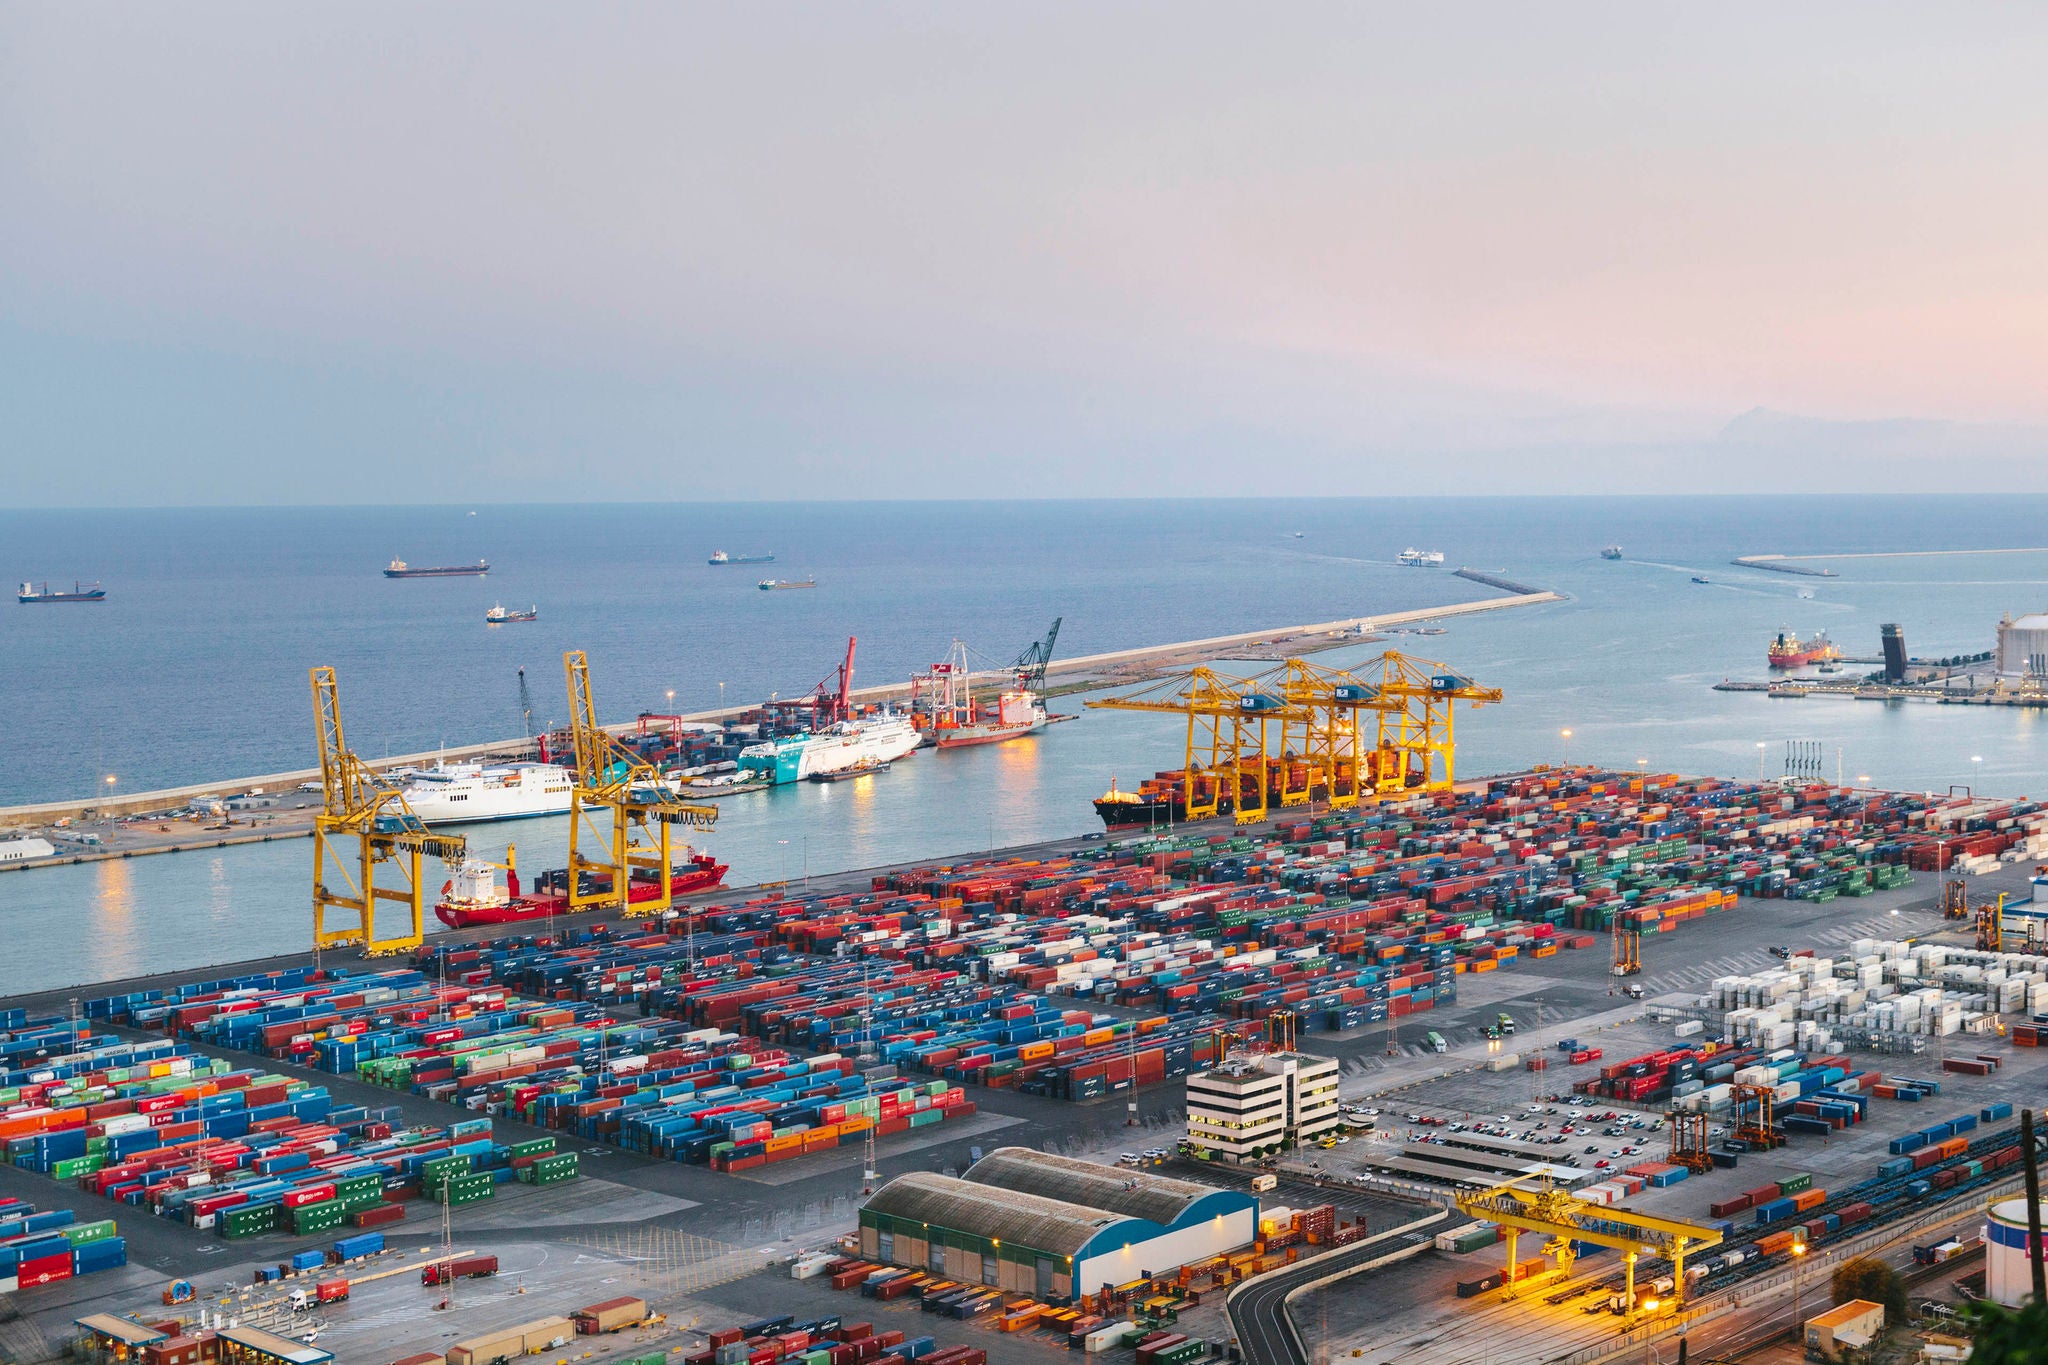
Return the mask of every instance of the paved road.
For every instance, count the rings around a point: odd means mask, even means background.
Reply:
[[[1310,1284],[1354,1273],[1380,1260],[1429,1245],[1438,1227],[1449,1220],[1449,1214],[1440,1211],[1423,1227],[1405,1231],[1393,1230],[1253,1279],[1230,1296],[1225,1307],[1247,1365],[1309,1365],[1307,1355],[1286,1307],[1289,1296]]]

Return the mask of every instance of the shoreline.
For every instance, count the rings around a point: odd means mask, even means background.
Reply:
[[[1370,640],[1376,631],[1425,621],[1566,600],[1559,592],[1537,591],[1467,602],[1125,649],[1052,661],[1046,675],[1097,674],[1088,687],[1125,686],[1172,667],[1217,659],[1219,651],[1248,646],[1307,654]],[[59,819],[105,822],[125,816],[156,814],[201,796],[248,792],[259,787],[266,793],[293,798],[299,785],[320,778],[316,768],[189,784],[121,795],[0,807],[0,833],[23,835],[52,827]],[[300,829],[296,817],[284,828],[250,829],[238,834],[207,830],[216,836],[115,849],[63,849],[56,856],[0,864],[0,871],[13,871],[310,835],[310,808]],[[368,766],[381,771],[433,762],[526,757],[532,739],[502,739],[386,758]],[[884,701],[909,694],[907,681],[853,689],[856,701]],[[681,716],[684,722],[714,722],[754,710],[752,704],[705,710]],[[638,719],[605,726],[616,733],[635,729]],[[1086,689],[1069,685],[1060,694]],[[290,810],[269,818],[284,819]]]

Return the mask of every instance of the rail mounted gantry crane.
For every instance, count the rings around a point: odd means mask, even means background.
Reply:
[[[683,802],[661,774],[597,723],[585,653],[577,649],[564,654],[573,753],[571,823],[569,835],[567,909],[571,913],[616,906],[623,915],[657,915],[672,908],[672,828],[677,825],[709,829],[717,821],[717,807]],[[586,835],[606,847],[604,862],[584,856],[580,847]],[[641,884],[659,888],[637,900],[631,892],[638,872]],[[609,829],[600,831],[591,818],[600,810],[609,813]]]
[[[312,900],[315,950],[356,944],[373,957],[417,949],[424,939],[426,887],[422,875],[423,858],[431,856],[456,865],[467,855],[463,836],[432,833],[407,805],[400,790],[350,752],[344,737],[336,671],[328,665],[310,669],[324,808],[315,816]],[[379,936],[376,911],[381,903],[396,903],[409,909],[409,928],[394,936]],[[377,872],[381,865],[393,864],[401,883],[378,885]],[[330,909],[346,912],[354,923],[329,929],[326,916]],[[327,883],[329,869],[353,883],[338,890]],[[345,856],[336,841],[354,839],[352,856]]]
[[[1447,788],[1455,781],[1455,704],[1483,705],[1502,700],[1501,690],[1479,686],[1439,665],[1389,651],[1357,670],[1329,669],[1294,658],[1258,674],[1234,677],[1203,665],[1128,693],[1085,703],[1088,707],[1182,715],[1186,720],[1183,805],[1189,821],[1233,813],[1240,825],[1264,819],[1275,805],[1284,808],[1321,800],[1335,807]]]
[[[1617,1249],[1624,1258],[1626,1315],[1632,1319],[1636,1314],[1635,1264],[1644,1252],[1668,1259],[1672,1265],[1672,1304],[1682,1304],[1685,1287],[1684,1257],[1719,1245],[1723,1235],[1713,1227],[1583,1201],[1545,1180],[1533,1185],[1525,1177],[1489,1188],[1456,1196],[1456,1207],[1465,1214],[1498,1223],[1505,1238],[1508,1271],[1503,1293],[1514,1296],[1518,1236],[1525,1232],[1547,1236],[1542,1251],[1553,1258],[1559,1278],[1568,1276],[1575,1256],[1573,1242],[1588,1242]]]

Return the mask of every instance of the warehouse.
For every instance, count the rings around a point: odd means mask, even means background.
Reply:
[[[861,1255],[878,1262],[909,1267],[961,1282],[986,1285],[1048,1301],[1060,1301],[1244,1247],[1256,1238],[1258,1203],[1253,1195],[1007,1147],[977,1163],[966,1180],[919,1172],[897,1178],[872,1197],[860,1213]]]

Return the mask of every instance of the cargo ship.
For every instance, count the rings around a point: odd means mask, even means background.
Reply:
[[[520,763],[501,766],[462,764],[407,771],[401,795],[412,812],[428,825],[484,822],[562,814],[571,811],[572,780],[568,769],[547,763]]]
[[[523,922],[569,914],[567,869],[556,869],[538,875],[531,891],[522,894],[514,850],[507,848],[506,883],[501,888],[495,875],[499,865],[477,858],[466,859],[443,889],[443,899],[435,906],[435,916],[452,930]],[[671,868],[669,883],[670,896],[681,896],[719,886],[729,867],[707,854],[684,848],[685,860]],[[660,877],[652,870],[634,870],[626,897],[631,904],[660,898]],[[609,875],[585,873],[585,892],[609,888]]]
[[[383,576],[392,579],[431,577],[484,576],[489,572],[488,560],[479,560],[475,565],[414,567],[395,557],[383,571]]]
[[[950,657],[911,679],[911,710],[914,722],[936,748],[943,749],[1003,742],[1044,731],[1051,717],[1030,684],[1043,673],[1042,661],[1034,672],[1020,666],[1011,686],[999,690],[992,701],[977,702],[972,691],[972,676],[964,643],[955,639]],[[1039,651],[1035,648],[1026,657],[1036,658]]]
[[[18,602],[24,604],[80,603],[96,603],[105,601],[106,591],[96,582],[90,586],[75,582],[74,589],[68,592],[60,589],[52,591],[47,581],[39,585],[28,582],[21,582],[18,593]]]
[[[1143,783],[1135,793],[1120,789],[1113,778],[1109,791],[1092,803],[1106,828],[1161,827],[1187,820],[1190,790],[1203,808],[1213,799],[1217,818],[1233,815],[1241,804],[1256,808],[1261,773],[1250,762],[1245,770],[1235,774],[1228,769],[1161,772]],[[1308,801],[1326,801],[1332,794],[1328,778],[1298,760],[1266,759],[1264,765],[1265,806],[1278,810],[1283,793],[1306,794]],[[1406,760],[1400,751],[1387,745],[1368,756],[1366,780],[1369,787],[1377,788],[1379,771],[1395,772]],[[1335,771],[1335,795],[1349,795],[1357,786],[1356,767],[1347,761]],[[1423,786],[1427,775],[1411,765],[1400,783],[1405,790]],[[1205,808],[1201,818],[1211,818]]]
[[[1840,657],[1840,651],[1829,639],[1824,630],[1811,639],[1803,641],[1796,636],[1782,630],[1769,645],[1767,652],[1768,666],[1773,669],[1794,669],[1813,664],[1831,663]]]
[[[757,586],[761,591],[771,591],[814,588],[816,586],[814,578],[807,578],[803,580],[790,580],[766,579],[758,581]]]
[[[1403,550],[1396,558],[1396,563],[1404,566],[1415,567],[1441,567],[1445,561],[1444,553],[1437,551],[1423,551],[1410,547]]]
[[[525,611],[505,609],[502,605],[495,605],[484,614],[488,624],[497,624],[538,621],[538,606],[531,606]]]
[[[771,553],[763,554],[733,556],[722,550],[718,550],[711,555],[707,562],[714,567],[731,564],[748,564],[771,563],[775,561],[775,555]]]

